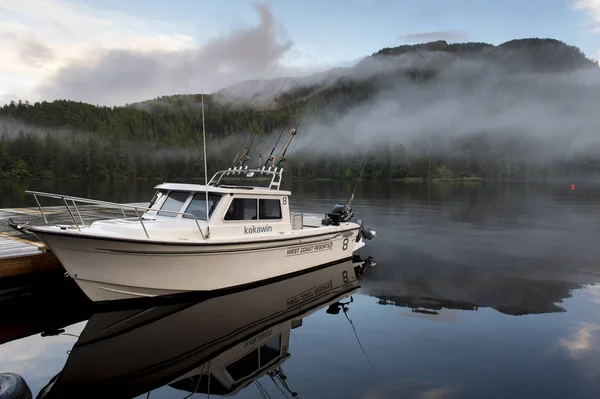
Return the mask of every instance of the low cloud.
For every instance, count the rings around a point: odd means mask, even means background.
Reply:
[[[437,31],[417,33],[407,34],[401,35],[398,37],[402,40],[413,43],[427,42],[441,40],[445,40],[451,42],[463,42],[468,40],[468,36],[465,32],[461,31],[453,30],[449,30],[445,31]]]
[[[515,71],[511,65],[500,65],[494,61],[454,59],[450,56],[432,52],[418,55],[392,57],[361,66],[360,72],[352,71],[349,75],[358,83],[383,71],[406,68],[411,69],[425,62],[433,66],[436,56],[444,66],[438,70],[436,77],[423,84],[414,84],[409,77],[398,74],[368,81],[375,89],[369,96],[355,106],[340,110],[320,118],[307,118],[302,130],[306,132],[297,144],[296,151],[306,157],[321,157],[325,151],[332,158],[336,149],[342,137],[344,141],[343,151],[367,152],[375,134],[379,130],[378,145],[382,149],[391,145],[412,148],[415,155],[423,153],[446,157],[468,151],[465,140],[472,140],[472,144],[486,135],[491,151],[504,151],[512,157],[521,157],[528,162],[567,161],[583,156],[596,154],[600,149],[600,137],[597,133],[600,117],[594,108],[600,99],[600,71],[596,68],[584,68],[562,73],[540,73]],[[487,159],[502,155],[480,151],[470,154],[473,160]],[[519,148],[520,154],[513,153],[515,148]]]

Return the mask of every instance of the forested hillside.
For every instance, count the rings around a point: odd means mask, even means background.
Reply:
[[[262,84],[264,93],[250,92],[239,94],[244,87],[244,82],[204,98],[209,155],[209,173],[229,165],[248,134],[273,135],[273,141],[289,121],[297,120],[307,107],[311,110],[296,139],[301,143],[289,153],[286,166],[294,176],[347,178],[356,176],[368,145],[344,145],[346,132],[351,130],[338,123],[352,115],[372,115],[372,111],[389,107],[388,116],[395,115],[394,101],[419,107],[419,113],[427,109],[429,99],[423,93],[435,93],[436,87],[448,92],[448,82],[452,83],[452,99],[454,106],[470,99],[455,93],[466,88],[473,91],[490,80],[483,72],[496,65],[505,74],[523,75],[518,79],[540,79],[563,81],[563,74],[581,70],[597,70],[596,63],[588,59],[575,47],[551,39],[525,39],[508,42],[498,46],[481,43],[449,44],[442,42],[382,49],[350,68],[308,77]],[[186,178],[203,176],[202,145],[202,118],[199,94],[163,97],[123,107],[102,107],[64,100],[34,103],[13,102],[0,108],[0,177],[75,177],[130,178],[143,177]],[[420,134],[405,135],[403,124],[385,127],[365,175],[389,178],[441,178],[474,177],[501,179],[561,176],[600,171],[600,156],[570,151],[558,156],[533,157],[544,137],[530,137],[513,126],[492,135],[482,129],[460,135],[464,120],[454,121],[457,113],[445,115],[433,110],[427,121],[445,121],[454,133],[446,135],[444,126],[420,130],[419,123],[413,123],[413,130]],[[363,119],[361,128],[366,136],[372,135],[383,118]],[[271,149],[262,143],[260,149],[255,145],[249,165],[256,165],[259,151],[264,157]],[[456,75],[475,62],[484,62],[486,67]],[[267,92],[275,93],[284,88],[276,98],[270,97],[265,110],[260,109]],[[510,107],[510,98],[494,104],[494,109],[501,113],[500,103]],[[315,138],[326,136],[329,144],[315,143]],[[483,116],[495,120],[487,107]],[[489,90],[489,96],[498,95],[497,91]],[[528,117],[529,127],[537,122]],[[386,99],[385,106],[381,106],[381,97]],[[564,135],[554,141],[567,140]],[[231,100],[234,89],[239,93]]]

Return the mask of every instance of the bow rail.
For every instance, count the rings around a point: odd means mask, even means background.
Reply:
[[[147,238],[150,239],[149,235],[143,220],[143,214],[148,211],[166,213],[185,216],[189,217],[193,219],[203,239],[207,239],[201,228],[197,218],[192,213],[153,209],[146,207],[109,202],[77,197],[57,194],[26,190],[25,193],[33,196],[44,220],[46,224],[50,224],[40,203],[38,197],[43,197],[63,200],[65,206],[74,224],[80,233],[82,227],[85,227],[85,223],[77,205],[77,203],[91,204],[110,209],[117,209],[121,211],[124,218],[128,218],[124,210],[133,210],[142,227]],[[81,222],[81,227],[77,221],[70,206],[68,201],[70,201]]]

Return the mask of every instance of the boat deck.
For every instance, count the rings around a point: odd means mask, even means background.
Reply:
[[[61,264],[51,251],[34,235],[21,233],[10,226],[8,222],[11,218],[15,223],[44,224],[44,220],[38,208],[10,208],[8,209],[0,209],[0,278],[19,276],[54,270],[62,268]],[[98,220],[118,217],[122,217],[122,212],[115,210],[103,208],[92,205],[77,207],[85,223],[88,224]],[[50,223],[67,224],[73,224],[73,219],[64,206],[45,206],[44,211]],[[124,204],[146,207],[147,203]],[[79,221],[79,214],[73,216]]]

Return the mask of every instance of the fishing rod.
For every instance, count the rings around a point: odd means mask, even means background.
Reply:
[[[247,141],[250,136],[247,136],[243,141],[241,149],[239,149],[235,156],[233,161],[231,165],[232,168],[235,167],[237,161],[240,154],[243,150],[245,148],[246,144]]]
[[[347,314],[348,308],[344,306],[343,307],[343,312],[346,318],[350,324],[353,330],[354,334],[362,352],[370,366],[374,369],[375,369],[375,367],[372,363],[365,350],[361,342],[355,327],[352,321],[348,316]],[[352,301],[352,296],[351,299]]]
[[[279,136],[276,142],[266,160],[264,166],[267,166],[270,161],[273,165],[273,161],[275,158],[273,154],[278,144],[283,136],[289,125],[289,120],[288,123],[283,127]],[[296,118],[301,110],[297,110],[292,120]],[[301,120],[300,121],[305,117],[303,116]]]
[[[266,160],[264,166],[267,166],[268,163],[273,161],[274,157],[273,154],[278,144],[287,128],[289,124],[289,123],[283,127],[279,136],[276,142]]]
[[[240,167],[243,167],[244,165],[249,159],[248,155],[256,138],[258,132],[252,135],[252,139],[242,157],[238,162]],[[285,84],[289,78],[286,78],[281,85],[279,89],[275,95],[272,99],[271,105],[273,104],[280,94]],[[262,119],[258,128],[259,129],[263,128],[267,112],[266,106],[266,101],[265,101]]]
[[[252,137],[252,135],[248,135],[244,140],[241,147],[236,154],[233,161],[231,166],[232,168],[236,166],[236,163],[240,163],[238,161],[238,157],[240,156],[240,153],[243,153],[245,148],[247,147],[247,143],[248,139]],[[264,109],[272,93],[276,86],[276,84],[274,84],[260,109],[260,111],[264,111]],[[242,156],[239,160],[241,161],[241,160],[244,156],[243,154]]]
[[[376,134],[375,135],[371,144],[371,146],[363,163],[359,176],[352,193],[351,198],[349,201],[347,206],[350,207],[352,201],[353,201],[355,194],[357,188],[361,179],[363,173],[367,164],[372,150],[380,130],[377,130]]]
[[[278,168],[280,164],[285,161],[285,155],[293,138],[297,133],[297,129],[293,127],[290,131],[290,135],[288,137],[277,158],[278,158],[277,165],[276,165]],[[308,113],[311,109],[310,107],[309,107],[298,122],[296,126],[299,127],[302,122]],[[275,166],[275,162],[274,157],[272,160],[272,166]]]
[[[339,301],[330,305],[326,312],[330,314],[334,314],[335,315],[339,314],[340,309],[341,310],[353,329],[354,334],[360,348],[367,361],[372,368],[375,369],[375,367],[372,363],[363,346],[361,342],[355,327],[352,321],[349,317],[347,313],[349,309],[348,306],[353,302],[353,298],[351,295],[349,302],[343,302]]]

